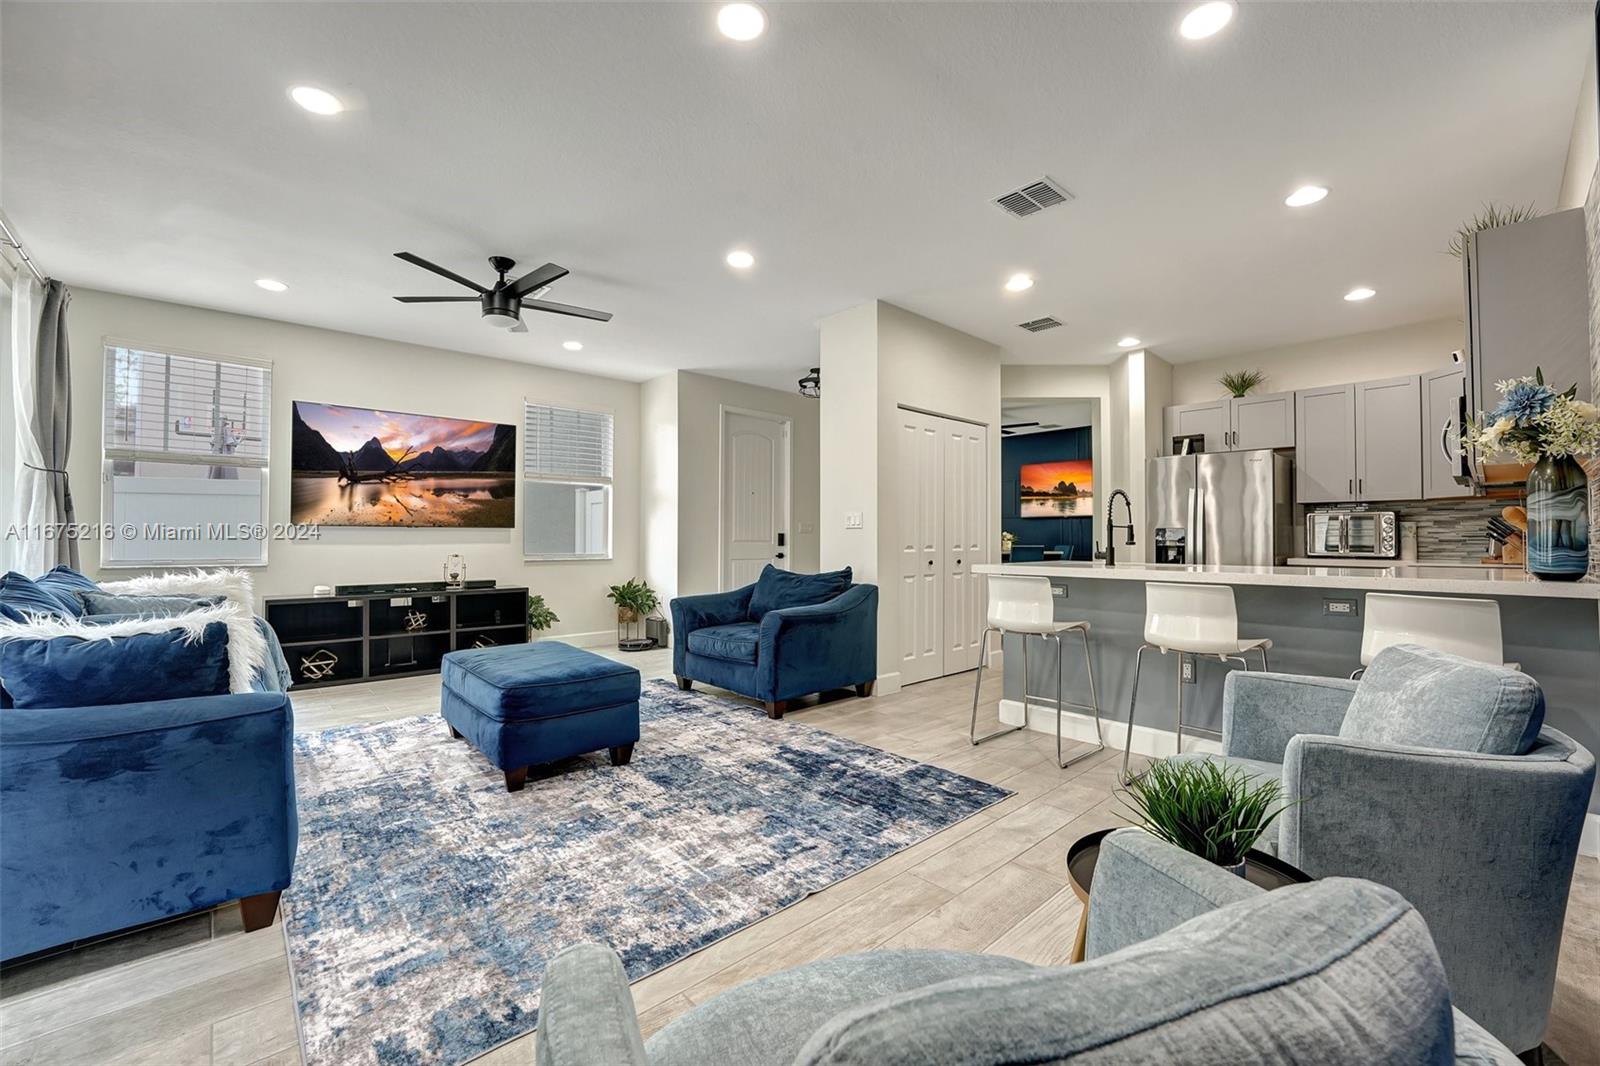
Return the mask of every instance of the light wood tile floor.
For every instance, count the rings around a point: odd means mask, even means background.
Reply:
[[[967,673],[870,700],[843,698],[792,712],[791,719],[1005,786],[1016,796],[634,984],[633,992],[647,1036],[693,1006],[742,981],[813,959],[886,946],[947,947],[1003,953],[1041,964],[1062,964],[1068,959],[1081,907],[1066,885],[1063,863],[1067,844],[1086,831],[1120,823],[1114,752],[1107,752],[1062,771],[1053,764],[1053,737],[1016,733],[972,749],[966,737],[973,676]],[[281,925],[245,935],[234,907],[226,907],[0,971],[0,1064],[64,1066],[143,1063],[158,1066],[297,1066],[300,1062]],[[1600,862],[1581,858],[1569,910],[1549,1045],[1573,1066],[1600,1066]],[[297,728],[308,730],[436,712],[439,678],[421,677],[294,694]],[[476,1060],[483,1066],[533,1063],[531,1034]],[[670,674],[669,651],[613,655],[654,678]],[[1000,696],[998,670],[985,685],[984,704],[990,715]]]

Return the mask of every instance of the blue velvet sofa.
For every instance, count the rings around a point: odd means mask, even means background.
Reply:
[[[859,696],[870,696],[876,681],[877,586],[851,583],[851,568],[814,575],[793,574],[768,565],[755,583],[729,592],[676,598],[671,601],[674,673],[682,690],[698,680],[763,702],[770,718],[781,718],[797,697],[853,686]]]
[[[1581,744],[1543,723],[1544,699],[1537,681],[1521,672],[1403,644],[1379,653],[1360,681],[1242,671],[1228,675],[1224,691],[1222,755],[1187,753],[1175,759],[1217,759],[1252,776],[1279,780],[1290,805],[1260,844],[1315,877],[1359,876],[1393,887],[1414,904],[1432,931],[1456,1004],[1519,1054],[1537,1048],[1545,1035],[1571,882],[1587,805],[1596,779],[1596,759]]]
[[[238,900],[247,931],[272,924],[281,892],[290,882],[298,835],[292,756],[292,711],[275,642],[253,691],[86,706],[9,707],[0,677],[0,961]]]
[[[825,959],[746,982],[708,1000],[643,1040],[622,962],[601,944],[579,944],[552,957],[542,980],[537,1066],[802,1066],[1056,1063],[1295,1066],[1370,1066],[1375,1063],[1474,1066],[1519,1066],[1515,1055],[1456,1008],[1427,925],[1399,893],[1367,881],[1337,878],[1269,892],[1137,829],[1121,829],[1104,839],[1091,888],[1085,962],[1063,968],[1040,967],[1002,956],[953,951],[883,950]]]

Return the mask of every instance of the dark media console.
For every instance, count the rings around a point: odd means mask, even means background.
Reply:
[[[492,581],[477,581],[455,590],[439,582],[337,587],[336,595],[319,597],[270,597],[265,600],[265,616],[281,643],[297,687],[315,687],[439,672],[443,655],[450,651],[528,642],[527,611],[528,590],[524,587],[496,587]]]

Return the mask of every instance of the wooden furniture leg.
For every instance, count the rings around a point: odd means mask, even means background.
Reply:
[[[768,717],[775,720],[781,719],[789,708],[791,701],[785,700],[777,701],[766,701],[764,705]]]
[[[241,898],[239,902],[243,926],[245,932],[252,932],[266,928],[273,923],[279,904],[281,890]]]
[[[460,732],[453,726],[449,726],[450,733],[453,739],[462,739],[464,735]]]
[[[1074,942],[1069,962],[1078,963],[1084,961],[1086,945],[1086,935],[1088,919],[1088,905],[1086,900],[1081,910]]]
[[[610,747],[609,752],[611,763],[615,766],[627,766],[631,760],[634,749],[634,742],[623,745]]]
[[[680,690],[686,691],[691,690],[693,682],[692,679],[675,675],[677,684]]]
[[[524,766],[513,770],[505,770],[505,779],[507,792],[517,792],[523,790],[529,773],[529,767]]]
[[[875,680],[855,685],[855,690],[858,697],[863,698],[872,697],[875,687]]]

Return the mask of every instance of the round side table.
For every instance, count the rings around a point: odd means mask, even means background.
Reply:
[[[1090,890],[1102,840],[1115,829],[1101,829],[1079,838],[1068,848],[1067,863],[1070,887],[1083,905],[1070,961],[1076,963],[1084,959]],[[1268,890],[1314,881],[1310,875],[1268,853],[1252,850],[1246,856],[1245,880]]]

